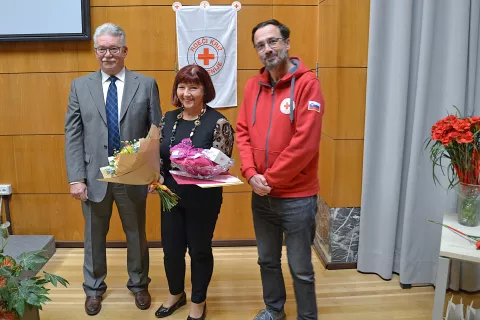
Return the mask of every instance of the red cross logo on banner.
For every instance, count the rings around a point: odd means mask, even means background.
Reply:
[[[203,53],[202,54],[198,54],[198,58],[199,60],[203,60],[204,65],[208,66],[210,64],[210,60],[215,58],[215,55],[209,52],[209,48],[208,47],[204,47],[203,49]]]
[[[219,72],[224,66],[226,57],[225,48],[221,42],[215,38],[206,36],[195,39],[191,44],[188,49],[187,54],[187,60],[188,64],[196,64],[206,69],[209,73],[212,76]]]

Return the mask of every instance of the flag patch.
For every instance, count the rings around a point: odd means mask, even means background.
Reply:
[[[321,107],[320,103],[319,103],[315,101],[309,101],[308,104],[308,110],[312,110],[320,113],[320,107]]]

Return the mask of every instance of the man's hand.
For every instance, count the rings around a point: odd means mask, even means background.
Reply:
[[[270,193],[272,189],[268,184],[264,176],[260,174],[256,174],[250,178],[249,183],[255,193],[261,196],[264,196]]]
[[[70,193],[72,197],[78,200],[84,201],[88,200],[87,189],[87,187],[85,183],[81,182],[77,183],[75,183],[70,185]]]

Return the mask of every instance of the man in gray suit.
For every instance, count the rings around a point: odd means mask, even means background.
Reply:
[[[152,123],[158,126],[161,119],[158,85],[154,79],[128,70],[123,64],[128,52],[124,30],[110,22],[97,27],[94,36],[94,44],[96,56],[101,70],[76,79],[72,82],[65,122],[65,150],[68,178],[72,197],[81,201],[85,223],[84,244],[84,290],[86,294],[85,310],[88,315],[94,315],[100,312],[102,297],[107,287],[104,281],[107,275],[106,256],[106,240],[114,201],[117,206],[127,240],[127,266],[129,277],[127,287],[134,294],[136,307],[147,310],[152,302],[148,289],[149,256],[146,237],[146,209],[147,187],[103,182],[96,180],[102,177],[99,168],[108,165],[108,156],[112,156],[114,150],[120,148],[120,141],[138,139],[146,136]]]

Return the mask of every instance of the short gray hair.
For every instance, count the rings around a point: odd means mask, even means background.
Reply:
[[[122,46],[126,46],[126,35],[124,30],[119,26],[112,23],[105,23],[101,25],[95,30],[95,31],[93,39],[94,39],[94,45],[96,48],[97,44],[97,38],[102,35],[108,34],[108,35],[120,37],[120,39]]]

